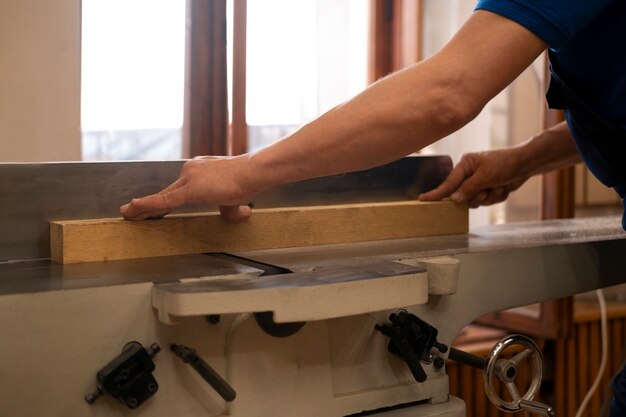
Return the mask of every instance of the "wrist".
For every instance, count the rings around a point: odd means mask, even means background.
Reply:
[[[230,159],[232,163],[232,170],[236,183],[240,189],[242,194],[243,200],[250,200],[258,195],[262,191],[256,182],[256,177],[254,174],[255,171],[250,162],[250,154],[243,154],[235,156]]]
[[[271,172],[263,161],[262,155],[257,152],[253,152],[233,157],[236,163],[235,170],[238,181],[243,193],[249,199],[251,199],[268,189],[279,184],[274,184],[272,180],[275,173]]]
[[[560,169],[574,164],[580,162],[577,149],[567,126],[564,122],[534,136],[520,147],[524,148],[525,162],[530,176],[545,173],[556,169]]]
[[[519,174],[520,177],[529,178],[537,174],[538,150],[533,138],[516,147],[512,148],[516,155],[512,156],[511,160],[517,162],[516,170]]]

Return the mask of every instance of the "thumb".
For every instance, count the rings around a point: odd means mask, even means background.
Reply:
[[[468,177],[454,193],[450,197],[452,201],[458,202],[464,202],[472,200],[476,198],[480,194],[484,192],[485,194],[482,199],[484,199],[487,195],[487,187],[484,180],[481,176],[475,173]]]
[[[251,216],[252,212],[251,208],[245,205],[241,206],[219,206],[221,216],[228,222],[236,223],[245,221]]]
[[[421,201],[438,201],[453,194],[464,181],[467,177],[467,172],[463,164],[459,164],[453,168],[453,169],[444,181],[436,188],[428,192],[420,194],[418,198]]]

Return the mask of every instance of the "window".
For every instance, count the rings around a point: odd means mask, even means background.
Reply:
[[[248,0],[247,5],[246,46],[246,117],[248,128],[248,150],[254,150],[268,145],[364,89],[367,85],[369,28],[369,2],[357,0]]]
[[[185,37],[185,0],[82,0],[82,71],[81,106],[82,160],[180,159],[182,135]]]
[[[194,39],[208,39],[211,25],[220,25],[224,17],[228,29],[228,74],[233,74],[233,27],[239,24],[233,13],[235,3],[246,5],[247,22],[243,21],[246,42],[244,59],[246,86],[245,99],[247,150],[254,150],[269,144],[359,92],[368,84],[369,3],[361,0],[304,0],[296,2],[288,0],[228,0],[227,15],[222,18],[219,6],[202,6],[204,11],[217,14],[207,20],[193,15],[198,11],[182,0],[84,0],[82,7],[82,154],[84,160],[175,159],[183,155],[184,84],[191,83],[189,94],[213,94],[216,84],[208,85],[208,90],[198,93],[195,80],[219,69],[220,62],[210,62],[208,67],[185,68],[186,17],[191,23]],[[221,140],[212,130],[197,124],[214,123],[199,104],[193,103],[188,110],[199,113],[185,129],[192,141]],[[216,48],[223,40],[217,35],[209,35],[211,40],[199,47]],[[232,101],[232,75],[228,81]],[[199,150],[192,145],[189,152],[194,155]],[[211,109],[219,107],[214,100]],[[199,51],[190,50],[191,57]]]

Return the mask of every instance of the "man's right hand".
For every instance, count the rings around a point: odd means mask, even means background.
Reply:
[[[464,155],[441,185],[435,189],[419,196],[421,201],[437,201],[447,197],[456,202],[467,202],[472,209],[482,205],[492,205],[503,201],[508,197],[509,193],[519,188],[530,176],[521,162],[521,148],[507,148],[477,153],[469,153]]]
[[[581,161],[573,139],[566,123],[562,122],[541,132],[524,143],[513,147],[477,153],[471,153],[464,155],[441,185],[435,189],[419,196],[421,201],[437,201],[447,197],[456,202],[467,202],[471,208],[499,203],[505,200],[511,192],[517,189],[531,176],[573,165]]]

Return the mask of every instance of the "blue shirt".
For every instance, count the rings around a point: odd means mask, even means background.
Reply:
[[[614,188],[624,200],[625,213],[622,219],[622,226],[626,229],[626,0],[479,0],[476,8],[496,13],[520,24],[542,39],[549,45],[552,76],[548,97],[549,104],[565,109],[565,117],[583,159],[593,173],[606,185]],[[615,378],[612,384],[614,396],[610,411],[610,417],[626,417],[626,367]]]
[[[487,10],[501,15],[522,25],[546,42],[551,49],[551,61],[555,72],[563,82],[595,111],[606,120],[619,127],[626,128],[626,1],[622,0],[479,0],[475,9]]]
[[[613,187],[623,199],[625,210],[621,223],[626,231],[626,0],[479,0],[476,8],[499,14],[522,25],[549,44],[552,76],[547,96],[550,107],[564,109],[567,123],[583,160],[594,175],[608,187]]]

